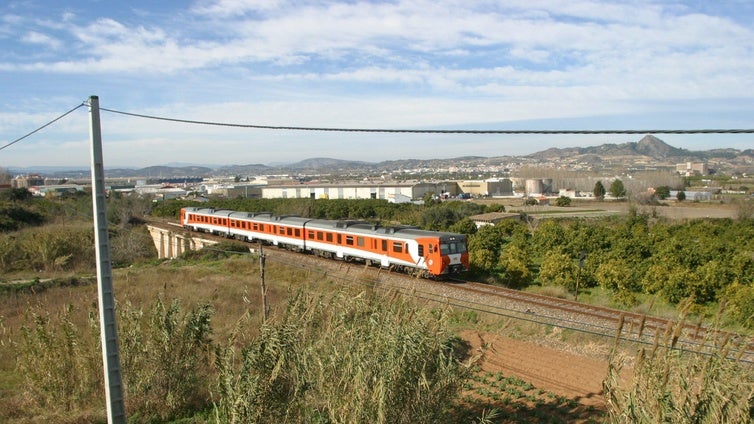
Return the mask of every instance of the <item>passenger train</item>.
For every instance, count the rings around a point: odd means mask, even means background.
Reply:
[[[265,212],[255,213],[192,207],[181,208],[180,220],[183,227],[190,230],[222,235],[244,241],[256,241],[277,246],[304,253],[310,253],[324,257],[349,261],[353,260],[405,272],[415,272],[423,276],[437,278],[466,271],[470,265],[465,234],[428,231],[409,226],[384,227],[362,221],[313,219],[296,216],[276,215]]]

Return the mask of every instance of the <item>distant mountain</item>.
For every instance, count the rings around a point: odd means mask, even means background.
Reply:
[[[691,151],[671,146],[653,135],[646,135],[637,142],[632,142],[585,147],[553,148],[521,157],[509,156],[488,157],[471,156],[443,159],[406,159],[377,162],[354,161],[329,158],[313,158],[286,165],[266,165],[260,164],[230,165],[215,168],[195,165],[177,166],[155,166],[138,169],[127,168],[105,169],[106,177],[166,179],[188,177],[265,175],[316,172],[321,173],[351,171],[387,172],[401,170],[454,168],[473,168],[477,166],[498,166],[513,163],[535,166],[539,163],[557,163],[564,165],[596,170],[608,167],[612,169],[630,169],[641,163],[646,167],[672,167],[676,164],[687,161],[707,161],[714,164],[715,168],[741,172],[754,172],[754,149],[740,150],[729,148],[714,149],[705,151]],[[9,169],[13,174],[34,173],[63,178],[87,178],[90,173],[89,169],[38,167]]]
[[[603,144],[598,146],[566,148],[551,148],[544,151],[528,155],[527,157],[543,160],[570,158],[577,156],[589,156],[590,161],[609,158],[640,156],[662,162],[670,160],[680,162],[686,160],[702,160],[714,157],[734,157],[741,153],[735,149],[721,149],[706,151],[690,151],[670,146],[662,140],[652,135],[647,135],[637,142],[630,142],[619,144]]]
[[[272,173],[274,173],[277,168],[261,164],[250,164],[246,165],[234,165],[217,168],[214,172],[215,175],[262,175]]]
[[[374,165],[371,163],[360,161],[352,161],[329,158],[311,158],[292,164],[281,166],[281,168],[300,170],[311,170],[334,169],[349,169],[360,168],[366,165]]]
[[[670,157],[674,157],[683,156],[685,151],[671,146],[653,135],[646,135],[633,146],[635,152],[647,156],[654,158],[663,159]]]
[[[213,171],[211,168],[196,166],[175,167],[165,166],[152,166],[139,169],[105,169],[105,176],[109,178],[130,178],[139,177],[160,179],[161,178],[176,178],[194,176],[198,177],[211,175]]]

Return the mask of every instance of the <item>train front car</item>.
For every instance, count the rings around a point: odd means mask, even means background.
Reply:
[[[430,246],[426,262],[430,275],[441,277],[464,272],[469,269],[469,254],[467,248],[467,240],[465,235],[452,233],[439,233],[433,240]]]

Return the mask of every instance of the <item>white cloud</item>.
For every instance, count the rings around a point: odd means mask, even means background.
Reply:
[[[42,45],[52,49],[57,49],[62,45],[61,41],[48,35],[33,31],[29,31],[22,37],[22,41],[26,42],[26,43]]]
[[[709,13],[679,0],[657,1],[521,0],[500,1],[426,0],[376,2],[204,0],[185,10],[157,13],[141,10],[135,15],[103,12],[92,17],[81,10],[67,9],[42,16],[15,12],[0,16],[0,40],[5,48],[0,55],[0,71],[36,90],[38,79],[52,86],[34,93],[39,97],[69,98],[79,89],[104,95],[108,104],[139,112],[152,108],[159,115],[275,125],[374,127],[433,127],[640,113],[662,110],[663,105],[698,107],[735,98],[750,99],[754,89],[754,27],[744,19]],[[137,129],[125,119],[109,119],[120,139],[166,144],[173,139],[240,137],[237,132],[218,132],[217,128],[184,129],[140,121]],[[24,43],[61,49],[59,56],[26,54],[23,46],[6,43],[9,34],[24,34]],[[262,132],[262,137],[294,141],[309,134],[279,135]],[[13,132],[13,115],[1,132]],[[116,157],[132,155],[125,147]]]

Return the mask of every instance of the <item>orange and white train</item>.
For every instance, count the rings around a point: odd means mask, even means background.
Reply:
[[[276,215],[267,212],[255,213],[192,207],[181,208],[181,225],[186,229],[222,235],[244,241],[256,241],[300,252],[314,254],[324,257],[349,261],[356,260],[364,263],[407,272],[415,272],[427,277],[442,277],[468,270],[469,262],[466,236],[462,234],[421,230],[415,227],[403,226],[385,227],[361,221],[313,219],[296,216]]]

